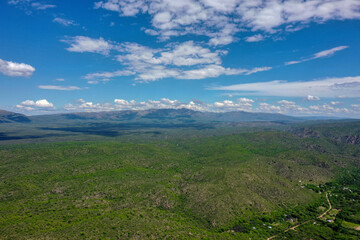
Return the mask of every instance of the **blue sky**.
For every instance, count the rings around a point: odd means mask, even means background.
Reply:
[[[37,114],[79,111],[102,111],[157,108],[186,108],[202,111],[233,111],[270,112],[301,116],[310,115],[360,117],[360,0],[313,0],[309,1],[291,0],[185,0],[181,1],[165,0],[108,0],[98,1],[6,0],[0,2],[0,108],[32,115]]]

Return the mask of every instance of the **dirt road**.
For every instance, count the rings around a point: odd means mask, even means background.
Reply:
[[[332,206],[328,196],[328,193],[326,193],[326,198],[329,205],[329,208],[323,213],[319,216],[317,218],[319,219],[325,216],[332,208]],[[284,233],[288,232],[290,230],[294,230],[298,227],[307,223],[311,221],[312,220],[309,220],[294,226],[285,230],[284,229]],[[276,235],[272,236],[266,239],[269,240],[276,238],[279,235]]]
[[[326,197],[329,205],[329,208],[322,214],[318,217],[319,219],[326,215],[332,208],[332,206],[328,196],[328,193],[326,193]]]

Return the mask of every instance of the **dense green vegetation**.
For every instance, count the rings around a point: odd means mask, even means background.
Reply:
[[[161,133],[154,135],[162,137],[149,138],[139,135],[141,142],[135,143],[136,138],[122,138],[120,142],[110,141],[72,142],[7,145],[0,146],[0,239],[198,239],[265,239],[272,236],[276,239],[358,239],[356,227],[360,225],[359,186],[360,148],[357,144],[323,136],[302,134],[309,126],[297,126],[289,132],[287,126],[275,131],[277,125],[264,126],[248,129],[240,124],[205,129],[187,128],[164,129]],[[334,208],[322,218],[318,218],[328,207],[326,192]],[[331,127],[326,132],[335,136],[345,132]],[[355,136],[358,123],[349,134]],[[325,132],[320,128],[312,128],[313,132]],[[288,229],[300,224],[295,231]],[[91,141],[96,134],[89,134]],[[237,134],[229,135],[230,131]]]
[[[307,185],[308,188],[320,193],[324,192],[328,193],[330,204],[331,202],[331,210],[327,212],[324,216],[315,218],[303,225],[298,227],[298,231],[290,231],[278,236],[286,239],[302,239],[310,236],[314,239],[360,239],[360,171],[358,169],[351,171],[347,170],[338,175],[333,181],[316,186],[311,184]]]

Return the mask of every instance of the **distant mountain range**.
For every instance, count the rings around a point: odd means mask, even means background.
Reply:
[[[40,123],[43,122],[67,122],[96,121],[116,121],[139,122],[183,122],[181,123],[192,122],[257,122],[261,121],[266,122],[288,122],[310,120],[316,120],[310,117],[308,118],[295,117],[274,113],[254,113],[241,111],[223,112],[203,112],[195,111],[182,108],[184,109],[161,109],[139,110],[110,111],[104,112],[82,112],[76,113],[54,114],[47,115],[27,116],[20,114],[2,110],[0,110],[0,123],[23,122],[23,123],[30,122]]]
[[[153,122],[162,122],[166,121],[173,122],[242,122],[265,121],[298,121],[303,119],[280,114],[266,113],[253,113],[241,111],[225,112],[220,113],[195,111],[182,108],[184,109],[161,109],[139,110],[110,111],[104,112],[87,112],[46,115],[34,116],[29,117],[33,122],[52,121],[79,121],[83,120],[88,121],[110,121]]]

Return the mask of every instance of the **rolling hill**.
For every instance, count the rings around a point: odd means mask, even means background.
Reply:
[[[0,123],[10,123],[14,122],[25,123],[31,122],[31,120],[26,116],[22,114],[11,112],[3,110],[0,110]]]

